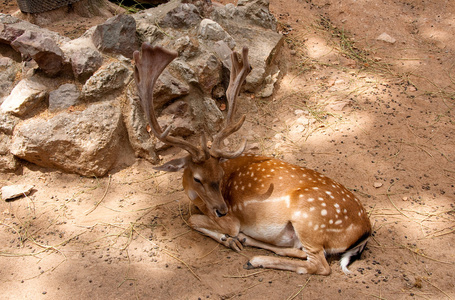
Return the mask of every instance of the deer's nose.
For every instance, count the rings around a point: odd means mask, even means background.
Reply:
[[[225,216],[228,212],[228,208],[226,204],[225,204],[220,207],[215,207],[215,213],[217,217],[221,217]]]
[[[222,217],[226,215],[227,213],[228,212],[224,213],[220,212],[217,208],[215,211],[217,217]]]

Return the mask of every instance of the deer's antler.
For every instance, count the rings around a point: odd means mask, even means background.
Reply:
[[[213,157],[232,158],[237,157],[244,151],[246,144],[246,138],[238,150],[232,152],[226,151],[221,149],[221,142],[229,136],[240,129],[244,122],[246,117],[244,114],[237,123],[233,123],[233,118],[236,108],[237,99],[240,89],[251,69],[248,59],[248,48],[244,47],[242,51],[242,60],[239,59],[239,55],[236,51],[231,53],[231,62],[232,62],[229,85],[226,94],[228,105],[228,112],[225,127],[215,136],[210,153]]]
[[[157,79],[169,63],[178,56],[176,52],[167,50],[159,46],[153,47],[147,43],[142,43],[141,52],[135,51],[133,55],[135,63],[134,76],[142,106],[149,124],[153,133],[158,139],[164,143],[179,147],[187,151],[191,155],[193,162],[199,162],[207,159],[207,151],[203,150],[180,138],[169,136],[171,125],[163,131],[158,122],[156,116],[153,103],[153,89]]]

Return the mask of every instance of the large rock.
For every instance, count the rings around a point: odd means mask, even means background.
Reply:
[[[173,76],[168,70],[164,70],[158,79],[155,86],[154,91],[154,102],[155,108],[160,108],[169,102],[174,99],[179,98],[188,94],[190,89],[189,85]]]
[[[68,83],[60,86],[59,88],[49,93],[49,111],[52,112],[57,112],[55,111],[66,109],[72,106],[76,106],[76,105],[80,104],[80,93],[76,85]]]
[[[227,4],[226,6],[216,7],[211,17],[223,26],[231,24],[244,24],[248,27],[257,26],[274,31],[276,31],[276,19],[270,11],[269,8],[269,0],[239,0],[236,7],[232,4]]]
[[[2,132],[8,135],[12,135],[12,133],[15,127],[20,121],[20,119],[10,114],[6,113],[4,113],[0,111],[0,132]]]
[[[19,52],[25,57],[30,57],[36,61],[41,69],[47,74],[54,77],[63,67],[63,53],[59,47],[63,43],[70,39],[63,37],[56,33],[8,15],[0,14],[0,42],[11,45],[15,50]]]
[[[25,31],[23,34],[11,42],[11,46],[26,57],[30,57],[35,60],[40,68],[47,74],[51,76],[55,75],[60,72],[63,66],[63,52],[52,38],[46,36],[38,32],[30,31]]]
[[[17,38],[27,31],[38,33],[44,36],[52,39],[59,45],[69,40],[68,38],[62,36],[57,33],[33,24],[29,22],[13,17],[13,16],[0,13],[0,42],[9,44]]]
[[[218,58],[212,53],[208,53],[200,57],[192,63],[195,64],[196,74],[199,85],[202,90],[207,96],[211,95],[214,87],[222,81],[222,64]]]
[[[17,160],[10,152],[9,148],[11,144],[11,136],[9,136],[5,134],[0,132],[0,172],[12,172],[16,170],[18,165]]]
[[[121,62],[117,61],[113,61],[102,67],[92,76],[87,80],[82,89],[83,97],[88,98],[94,98],[101,99],[105,96],[111,94],[117,90],[125,87],[127,83],[131,80],[133,72],[128,66]]]
[[[249,91],[253,92],[261,88],[264,83],[266,77],[277,72],[276,66],[274,66],[274,60],[283,43],[283,36],[276,32],[276,20],[269,10],[269,0],[244,0],[238,2],[237,8],[232,4],[216,7],[213,12],[212,18],[222,26],[225,31],[229,33],[239,47],[247,46],[249,49],[249,61],[253,68],[246,80],[245,89]]]
[[[15,130],[11,147],[11,153],[23,159],[41,166],[55,168],[68,172],[80,174],[86,176],[103,176],[111,169],[118,157],[124,130],[120,108],[117,103],[107,102],[99,102],[91,105],[83,111],[62,113],[48,120],[37,118],[27,120],[17,126]]]
[[[160,23],[161,27],[186,28],[190,28],[196,26],[201,20],[201,13],[197,7],[193,4],[189,3],[182,3],[176,7],[169,10],[165,15]]]
[[[131,15],[118,15],[109,19],[103,24],[97,25],[93,33],[92,38],[93,43],[101,52],[119,54],[129,58],[133,58],[133,52],[138,49],[138,46],[136,36],[136,24],[135,20]]]
[[[64,44],[61,48],[65,55],[65,57],[71,65],[74,77],[80,81],[84,82],[98,70],[102,66],[103,60],[103,56],[96,48],[93,44],[90,38],[82,37],[71,41]]]
[[[16,76],[20,69],[20,65],[12,59],[8,57],[2,57],[0,54],[0,99],[3,97],[8,96],[12,90],[13,86],[13,83],[16,78]],[[0,102],[1,104],[1,99]]]
[[[34,78],[28,78],[20,81],[14,88],[9,96],[5,100],[1,106],[1,111],[19,116],[23,116],[29,113],[39,104],[46,98],[47,94],[47,87]]]

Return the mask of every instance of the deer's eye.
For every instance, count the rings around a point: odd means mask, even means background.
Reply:
[[[193,178],[196,183],[201,184],[202,184],[201,180],[199,178],[195,177]]]

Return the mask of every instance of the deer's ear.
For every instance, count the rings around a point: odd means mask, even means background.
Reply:
[[[171,160],[160,166],[153,167],[153,169],[166,172],[176,172],[182,169],[187,165],[189,157],[187,156],[188,157],[184,157],[176,159]]]

